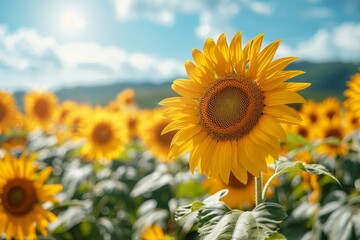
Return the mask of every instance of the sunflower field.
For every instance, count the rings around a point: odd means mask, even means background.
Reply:
[[[134,89],[125,89],[105,106],[93,106],[68,100],[60,102],[54,92],[34,90],[26,93],[20,108],[12,93],[0,90],[0,238],[5,239],[53,239],[76,240],[82,239],[159,240],[225,239],[353,240],[360,239],[360,73],[350,76],[344,102],[331,97],[319,103],[301,97],[301,90],[310,87],[311,83],[296,82],[296,76],[305,73],[300,70],[287,70],[287,66],[298,58],[292,57],[274,59],[280,40],[263,47],[264,34],[259,35],[247,43],[243,43],[241,33],[237,33],[228,44],[224,33],[216,42],[210,38],[206,40],[203,51],[194,49],[192,53],[194,61],[185,61],[188,79],[175,79],[172,85],[174,97],[163,99],[155,109],[143,109],[137,106]]]

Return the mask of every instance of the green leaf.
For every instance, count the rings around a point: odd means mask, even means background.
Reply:
[[[349,197],[343,192],[339,191],[335,191],[328,196],[325,200],[325,206],[320,210],[319,214],[319,218],[322,223],[323,230],[328,236],[330,240],[343,240],[360,239],[360,200],[359,196],[355,196]]]
[[[283,234],[279,233],[274,233],[276,234],[273,234],[268,238],[265,240],[286,240],[286,238]]]
[[[276,203],[270,202],[265,202],[260,204],[252,211],[258,222],[264,224],[269,228],[273,230],[277,230],[278,226],[287,216],[287,215],[285,211],[282,207],[282,206]]]
[[[176,190],[176,196],[178,199],[183,198],[195,198],[199,196],[203,195],[207,192],[204,189],[204,188],[200,182],[192,179],[187,181],[179,183]]]
[[[77,202],[79,205],[69,207],[66,210],[61,212],[57,217],[57,221],[53,222],[49,224],[49,229],[52,234],[56,234],[65,232],[67,231],[76,225],[84,221],[88,216],[92,209],[92,204],[90,200],[87,200],[83,201],[79,201]]]
[[[295,133],[287,133],[287,141],[286,143],[290,150],[294,149],[299,148],[299,146],[309,145],[309,141],[300,135],[299,135]]]
[[[208,202],[199,211],[198,215],[199,221],[198,225],[199,229],[200,239],[207,240],[225,240],[229,239],[240,240],[264,240],[275,234],[279,223],[287,216],[285,212],[279,204],[269,202],[260,204],[259,206],[252,211],[245,212],[238,210],[231,210],[222,202]]]
[[[210,196],[203,201],[196,201],[190,204],[177,208],[176,212],[175,213],[175,220],[178,221],[185,217],[194,212],[196,212],[202,208],[206,203],[217,202],[218,202],[221,197],[225,196],[228,192],[228,190],[221,190],[216,193]]]
[[[329,177],[335,181],[340,185],[342,185],[341,184],[338,180],[333,174],[328,171],[326,167],[320,164],[303,164],[307,172],[314,174],[320,175],[323,174]]]
[[[159,165],[155,171],[141,179],[134,187],[130,195],[133,197],[135,197],[148,193],[152,192],[166,185],[170,185],[173,186],[174,184],[174,177],[170,174],[165,171],[167,171],[166,167],[163,166],[165,165]]]
[[[262,196],[262,197],[265,201],[266,197],[266,192],[269,187],[271,182],[280,175],[284,173],[291,172],[296,172],[302,170],[310,173],[319,175],[323,174],[328,176],[332,179],[336,181],[339,185],[341,185],[340,183],[323,165],[319,164],[308,164],[301,162],[291,162],[289,161],[285,158],[279,158],[279,159],[275,164],[275,172],[268,180],[265,184],[263,189]]]

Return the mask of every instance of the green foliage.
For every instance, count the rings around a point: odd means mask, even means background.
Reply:
[[[287,216],[283,208],[278,204],[269,202],[261,203],[254,210],[244,212],[240,210],[234,210],[227,207],[225,203],[218,200],[228,193],[226,190],[222,190],[202,201],[197,201],[191,204],[179,208],[176,213],[176,220],[180,220],[192,213],[197,213],[200,239],[209,240],[219,240],[232,239],[237,240],[254,239],[258,240],[265,239],[285,239],[282,235],[277,233],[278,226]]]
[[[348,196],[345,192],[339,191],[334,191],[328,195],[321,210],[319,212],[319,219],[321,224],[320,226],[324,232],[329,238],[331,240],[343,240],[360,239],[360,197],[359,192],[353,196]]]

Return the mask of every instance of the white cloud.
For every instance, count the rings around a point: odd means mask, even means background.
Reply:
[[[0,79],[2,88],[12,89],[42,87],[50,88],[68,86],[90,84],[100,81],[113,80],[120,80],[131,81],[142,80],[159,81],[171,79],[185,75],[183,62],[174,59],[164,58],[154,55],[138,52],[128,52],[116,46],[103,46],[96,43],[82,42],[74,42],[63,44],[59,43],[53,37],[45,37],[33,30],[27,29],[23,29],[13,32],[9,32],[5,27],[0,25]]]
[[[248,7],[255,13],[262,15],[271,16],[273,12],[273,8],[271,4],[269,3],[257,1],[249,1],[248,3]]]
[[[202,39],[210,36],[214,37],[225,31],[233,32],[233,28],[231,25],[231,18],[238,14],[241,8],[245,7],[256,14],[268,16],[272,14],[274,9],[270,3],[260,1],[246,0],[114,0],[116,12],[119,19],[125,21],[125,20],[146,19],[159,24],[168,25],[173,25],[176,20],[176,15],[179,13],[195,13],[199,15],[199,24],[195,30],[196,35]]]
[[[305,60],[317,62],[339,61],[346,62],[355,62],[360,63],[360,23],[344,23],[330,30],[326,29],[321,29],[318,31],[309,39],[300,43],[294,48],[284,45],[280,50],[278,56],[292,55],[299,56],[301,60]]]
[[[303,12],[303,16],[306,18],[328,18],[333,16],[333,13],[331,9],[327,7],[312,7],[307,9]]]

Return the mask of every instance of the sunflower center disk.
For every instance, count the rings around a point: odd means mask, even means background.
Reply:
[[[342,138],[342,131],[341,133],[340,129],[336,128],[330,128],[325,132],[325,136],[326,138],[331,137],[335,137],[341,140]]]
[[[108,125],[104,124],[100,124],[96,126],[93,131],[93,139],[96,143],[101,144],[105,144],[111,140],[112,136],[112,130]]]
[[[256,125],[261,117],[264,104],[263,103],[263,94],[261,88],[253,81],[245,77],[237,76],[229,76],[218,80],[206,90],[200,100],[199,109],[200,121],[206,132],[219,141],[226,141],[240,138],[248,134]]]
[[[1,103],[0,104],[0,122],[6,115],[6,110],[5,106]]]
[[[41,118],[44,118],[48,116],[49,110],[49,106],[47,101],[43,99],[39,99],[35,104],[34,107],[34,111],[37,116]]]
[[[9,213],[16,216],[21,216],[26,214],[32,210],[37,201],[36,193],[35,189],[33,185],[30,181],[23,179],[12,179],[5,185],[1,198],[2,204],[5,210]]]

